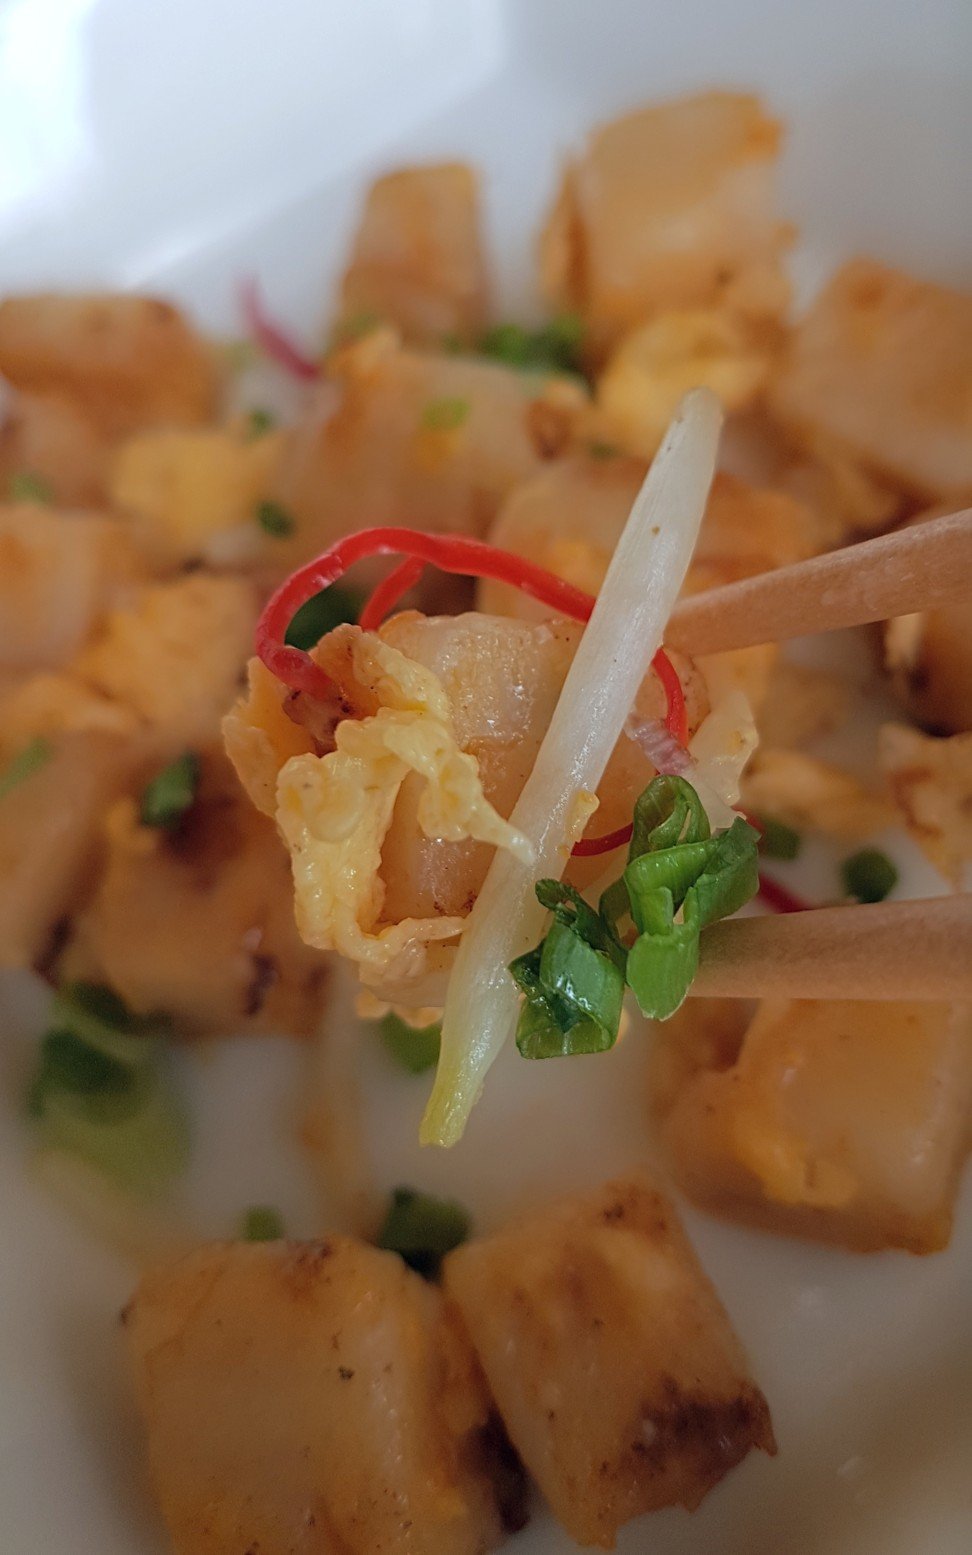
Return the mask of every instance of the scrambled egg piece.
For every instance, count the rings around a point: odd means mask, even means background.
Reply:
[[[770,353],[754,343],[745,325],[728,313],[713,309],[687,309],[664,312],[625,336],[612,354],[598,383],[596,417],[599,431],[608,441],[617,440],[627,451],[650,459],[657,450],[678,403],[688,390],[702,384],[715,390],[728,413],[749,407],[767,382],[771,364]]]
[[[276,812],[276,789],[278,773],[290,757],[314,751],[314,740],[303,727],[288,717],[284,709],[287,690],[257,657],[248,664],[248,695],[239,701],[223,721],[222,727],[226,751],[248,796],[259,811],[272,818]]]
[[[246,657],[256,616],[256,592],[245,580],[194,573],[180,580],[143,589],[129,608],[109,612],[100,631],[71,666],[81,683],[131,711],[175,749],[209,740],[238,685],[240,668]]]
[[[270,488],[284,445],[284,434],[271,431],[250,440],[223,429],[184,430],[167,428],[147,431],[127,441],[118,452],[111,474],[110,493],[114,506],[130,515],[136,539],[148,554],[165,563],[202,556],[216,562],[252,560],[262,547],[263,536],[255,520],[257,506]]]
[[[485,798],[477,761],[458,747],[448,697],[436,675],[371,633],[344,626],[326,638],[318,653],[339,680],[339,691],[364,714],[339,721],[334,731],[334,749],[320,756],[307,751],[286,758],[276,780],[276,819],[292,857],[298,926],[304,941],[320,949],[333,949],[358,965],[363,982],[415,977],[423,970],[427,943],[454,938],[466,921],[462,915],[442,915],[381,925],[385,888],[380,876],[382,847],[402,784],[410,772],[426,779],[417,821],[427,837],[455,842],[470,838],[509,850],[529,861],[530,843],[498,814]],[[228,749],[235,762],[239,759],[238,732],[254,725],[257,714],[252,700],[230,717]],[[276,750],[272,707],[261,757]],[[258,696],[265,691],[258,672],[254,677]],[[258,779],[265,793],[266,768]]]
[[[902,725],[886,725],[879,734],[879,762],[911,834],[935,866],[951,883],[960,884],[964,868],[972,859],[972,732],[944,738],[930,737]]]

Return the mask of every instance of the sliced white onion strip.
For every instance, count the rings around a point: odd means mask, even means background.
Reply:
[[[538,878],[561,876],[567,860],[566,836],[578,791],[595,790],[653,658],[690,563],[714,471],[722,413],[713,393],[697,388],[683,399],[635,502],[570,669],[538,756],[510,820],[535,845],[535,864],[527,866],[506,852],[495,856],[460,942],[445,1004],[439,1065],[420,1133],[421,1142],[450,1146],[460,1138],[488,1071],[515,1024],[519,994],[506,966],[539,940],[546,915],[533,889]]]

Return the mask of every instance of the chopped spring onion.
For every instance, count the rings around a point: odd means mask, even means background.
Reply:
[[[32,1117],[42,1117],[45,1099],[51,1091],[67,1091],[80,1095],[99,1093],[106,1095],[123,1095],[129,1088],[131,1070],[127,1065],[89,1045],[69,1030],[55,1028],[47,1032],[41,1041],[40,1064],[28,1094],[28,1109]]]
[[[599,460],[606,460],[619,456],[620,450],[616,445],[600,440],[593,440],[588,445],[587,451],[590,457]]]
[[[9,489],[10,499],[15,502],[25,502],[50,503],[53,499],[53,491],[49,481],[34,473],[25,471],[16,473],[10,478]]]
[[[739,909],[757,890],[756,831],[738,816],[730,828],[711,838],[707,816],[693,788],[678,776],[659,776],[647,787],[636,804],[629,861],[622,878],[603,893],[597,912],[573,888],[547,880],[537,882],[538,903],[554,912],[554,923],[538,947],[511,963],[510,971],[525,995],[517,1030],[517,1045],[523,1057],[538,1058],[608,1050],[617,1039],[625,984],[631,987],[645,1016],[666,1020],[680,1006],[697,971],[700,928]],[[637,937],[627,951],[621,937],[621,924],[630,920]]]
[[[713,475],[722,416],[716,396],[701,388],[685,396],[636,500],[568,674],[541,748],[509,821],[533,846],[536,862],[532,866],[506,852],[496,853],[461,938],[448,988],[438,1071],[420,1134],[424,1143],[453,1144],[460,1138],[488,1071],[518,1020],[518,988],[506,968],[538,941],[546,914],[533,889],[538,876],[560,877],[567,860],[567,842],[577,792],[595,791],[657,649],[692,556]]]
[[[511,963],[510,972],[526,996],[515,1036],[522,1056],[533,1059],[606,1051],[617,1038],[624,993],[625,953],[600,916],[572,887],[547,879],[537,884],[538,899],[554,913],[554,922],[540,946]]]
[[[276,418],[272,412],[262,407],[257,407],[250,410],[247,415],[245,435],[246,441],[255,441],[272,430],[276,424]]]
[[[441,1036],[441,1027],[438,1021],[422,1027],[413,1027],[393,1013],[388,1013],[378,1024],[378,1031],[385,1046],[399,1066],[414,1074],[422,1073],[433,1067],[438,1059]]]
[[[250,1242],[263,1242],[281,1240],[286,1235],[283,1219],[279,1211],[271,1206],[261,1205],[248,1207],[242,1218],[240,1232],[241,1239]]]
[[[422,412],[421,425],[424,430],[451,431],[459,429],[468,419],[471,408],[469,401],[459,397],[444,397],[428,402]]]
[[[131,1038],[147,1039],[164,1035],[167,1023],[160,1017],[137,1017],[128,1008],[122,999],[106,985],[77,981],[61,985],[54,994],[51,1011],[51,1025],[53,1029],[70,1031],[89,1047],[129,1067],[142,1061],[143,1051]]]
[[[140,820],[144,826],[165,829],[176,827],[195,800],[200,778],[200,762],[197,754],[189,750],[155,776],[143,791],[140,804]]]
[[[759,817],[758,824],[761,833],[759,845],[760,853],[769,858],[780,860],[795,860],[799,855],[802,839],[798,832],[784,823],[770,818]]]
[[[581,372],[581,350],[584,332],[581,320],[576,315],[564,315],[533,331],[515,323],[500,324],[487,331],[480,341],[480,352],[511,367],[526,371],[548,371],[577,374]]]
[[[315,646],[321,638],[341,623],[357,621],[364,598],[360,592],[333,585],[310,597],[296,612],[287,629],[285,640],[288,645],[305,651]]]
[[[652,1019],[666,1020],[682,1003],[698,968],[699,932],[707,924],[733,913],[754,895],[758,887],[756,831],[739,817],[732,827],[713,838],[680,843],[634,857],[625,870],[624,881],[638,935],[629,952],[626,976],[643,1014]]]
[[[264,500],[258,504],[256,511],[256,521],[264,531],[275,538],[286,538],[293,534],[297,525],[292,515],[280,504],[271,500]]]
[[[52,752],[49,742],[39,737],[34,739],[17,754],[0,774],[0,799],[4,798],[21,784],[50,759]]]
[[[378,1247],[398,1253],[409,1266],[427,1278],[434,1277],[444,1256],[467,1239],[471,1221],[464,1208],[454,1201],[442,1200],[406,1187],[401,1187],[394,1190],[389,1208],[378,1238]]]
[[[88,1162],[130,1190],[152,1195],[165,1187],[185,1166],[188,1136],[185,1113],[161,1042],[144,1034],[147,1023],[137,1020],[109,990],[75,983],[56,996],[53,1013],[54,1024],[42,1040],[37,1071],[28,1091],[28,1108],[45,1147],[66,1151]]]
[[[886,854],[876,849],[863,849],[844,861],[841,872],[845,893],[863,903],[875,903],[883,901],[893,890],[898,880],[897,868]]]
[[[363,310],[337,323],[333,331],[331,344],[334,348],[359,340],[382,323],[381,316],[372,310]]]

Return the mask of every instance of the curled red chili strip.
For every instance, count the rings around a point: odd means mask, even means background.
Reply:
[[[256,280],[248,277],[240,286],[240,305],[247,328],[265,355],[294,376],[304,381],[310,381],[320,377],[320,369],[317,363],[306,354],[267,313]]]
[[[355,562],[377,555],[400,555],[406,558],[379,584],[361,612],[360,626],[372,631],[415,583],[427,563],[447,572],[506,583],[535,598],[561,614],[586,623],[594,608],[595,598],[518,555],[465,536],[434,535],[421,531],[387,526],[366,529],[344,537],[317,558],[301,567],[280,585],[263,610],[255,634],[256,652],[269,670],[287,686],[322,698],[331,690],[329,678],[305,650],[286,645],[285,636],[293,616],[308,599],[339,580]],[[687,714],[681,682],[664,649],[660,648],[651,662],[666,695],[666,728],[681,745],[687,743]],[[581,840],[572,851],[581,856],[592,856],[612,850],[630,839],[631,826],[605,836]]]
[[[255,649],[272,674],[292,688],[325,697],[331,687],[327,677],[305,651],[291,647],[283,641],[292,617],[309,598],[339,580],[355,562],[377,555],[405,555],[453,574],[487,578],[514,586],[564,615],[584,622],[590,617],[595,598],[523,558],[466,536],[439,536],[420,531],[388,526],[367,529],[345,536],[317,558],[295,571],[271,596],[256,626]]]
[[[392,571],[375,589],[361,610],[358,623],[364,630],[376,630],[383,620],[400,602],[403,597],[419,580],[426,564],[415,558],[408,558]]]

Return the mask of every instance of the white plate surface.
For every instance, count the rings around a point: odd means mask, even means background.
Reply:
[[[713,83],[758,87],[792,124],[784,171],[785,211],[803,227],[802,272],[813,276],[840,255],[863,249],[959,285],[972,283],[972,7],[960,0],[470,0],[0,0],[0,288],[97,283],[166,288],[198,309],[213,328],[234,329],[233,279],[258,270],[279,312],[309,333],[321,323],[363,180],[391,162],[442,154],[469,156],[485,170],[491,232],[506,304],[529,304],[529,243],[551,191],[557,159],[591,121],[653,97]],[[952,1249],[925,1261],[894,1254],[864,1258],[756,1234],[688,1214],[694,1240],[740,1331],[773,1409],[781,1456],[750,1458],[695,1514],[665,1513],[628,1529],[618,1547],[633,1555],[966,1555],[972,1543],[972,1354],[968,1314],[972,1269],[972,1195],[967,1192]],[[115,1318],[131,1277],[27,1180],[19,1098],[27,1050],[44,1014],[35,990],[11,984],[4,993],[0,1134],[0,1549],[9,1555],[158,1555],[165,1545],[140,1481],[137,1431],[121,1368]],[[446,1157],[421,1154],[414,1142],[425,1082],[402,1079],[366,1044],[363,1077],[378,1175],[462,1196],[485,1227],[556,1186],[602,1179],[646,1152],[641,1052],[631,1039],[591,1066],[501,1064],[462,1148]],[[314,1228],[313,1197],[291,1140],[299,1067],[287,1045],[252,1041],[215,1049],[193,1065],[200,1140],[192,1187],[207,1229],[222,1235],[250,1201],[280,1203],[296,1231]],[[546,1555],[572,1546],[539,1515],[510,1551]],[[917,865],[912,889],[930,885]]]

